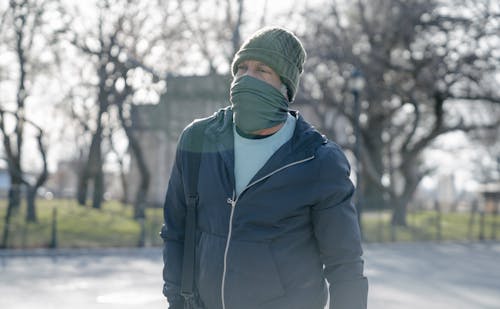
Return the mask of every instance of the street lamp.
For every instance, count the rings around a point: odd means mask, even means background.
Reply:
[[[355,201],[360,229],[362,229],[361,219],[362,207],[361,176],[360,170],[361,168],[361,158],[360,123],[359,121],[361,112],[360,99],[360,95],[364,88],[365,84],[364,78],[361,71],[359,69],[355,68],[352,73],[349,82],[349,87],[353,96],[354,100],[354,124],[353,122],[355,137],[355,143],[354,154],[356,158],[356,201]]]

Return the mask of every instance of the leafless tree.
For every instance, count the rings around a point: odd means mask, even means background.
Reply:
[[[139,186],[136,190],[134,201],[134,218],[144,218],[151,178],[145,154],[149,149],[143,149],[132,125],[131,112],[133,105],[144,103],[133,97],[137,89],[137,85],[134,85],[130,78],[132,74],[139,72],[146,74],[152,78],[152,83],[160,85],[159,92],[163,91],[162,87],[165,83],[167,73],[175,68],[177,64],[168,64],[162,71],[157,62],[152,62],[150,58],[153,48],[159,45],[164,45],[168,57],[177,58],[184,53],[182,48],[187,46],[179,34],[182,27],[177,23],[178,13],[174,8],[182,2],[170,1],[158,6],[162,22],[159,26],[162,30],[155,33],[150,31],[148,27],[158,27],[158,25],[147,24],[147,15],[143,18],[134,18],[140,10],[139,1],[137,1],[136,12],[132,9],[126,12],[126,20],[130,23],[129,30],[123,33],[123,42],[118,43],[121,57],[113,58],[116,76],[113,98],[113,104],[117,109],[118,118],[127,138],[132,157],[136,161],[140,175]],[[145,34],[149,34],[147,47],[138,48]],[[135,2],[131,1],[129,5]]]
[[[3,144],[6,157],[2,159],[7,161],[10,175],[15,174],[27,188],[27,203],[26,222],[37,222],[37,217],[35,201],[38,190],[46,181],[49,175],[47,165],[47,150],[43,140],[44,134],[44,130],[33,122],[27,119],[18,119],[20,117],[17,112],[12,112],[0,109],[0,133],[3,139]],[[36,137],[38,148],[43,164],[42,170],[34,181],[29,180],[27,176],[20,170],[18,170],[11,160],[14,155],[12,145],[12,138],[16,137],[13,132],[9,132],[6,125],[8,116],[11,118],[15,118],[24,123],[24,125],[31,125],[37,132]],[[9,203],[4,220],[4,227],[2,241],[0,248],[6,248],[8,243],[10,222],[14,209],[11,203]]]
[[[193,42],[197,48],[192,51],[200,53],[203,59],[208,65],[208,70],[210,74],[219,73],[226,71],[230,64],[241,43],[241,29],[244,23],[243,17],[245,0],[213,0],[207,1],[191,0],[189,1],[180,1],[179,6],[182,17],[183,23],[188,32],[186,39]],[[214,14],[207,14],[207,11],[214,12]]]
[[[137,95],[137,91],[145,87],[154,88],[150,85],[161,85],[168,69],[174,65],[166,62],[174,58],[180,45],[175,45],[182,32],[171,20],[170,15],[179,12],[175,10],[177,1],[169,1],[158,3],[149,3],[123,0],[125,1],[104,1],[99,4],[98,12],[97,31],[92,28],[83,33],[70,29],[70,40],[94,67],[98,82],[93,87],[95,91],[97,111],[92,119],[95,123],[93,127],[92,136],[87,162],[81,171],[78,197],[79,203],[85,203],[88,180],[93,178],[94,186],[93,207],[100,207],[104,188],[102,167],[104,162],[103,148],[103,131],[111,125],[103,122],[104,118],[119,123],[126,135],[134,158],[138,164],[141,178],[134,202],[134,217],[139,218],[143,217],[149,188],[150,174],[142,149],[131,127],[130,110],[133,104],[148,103]],[[148,86],[136,82],[137,78],[149,79]]]
[[[433,165],[423,161],[424,151],[445,133],[460,130],[468,133],[479,128],[493,128],[498,124],[495,118],[486,122],[476,122],[468,116],[467,109],[459,109],[458,105],[469,104],[469,109],[478,104],[498,104],[500,100],[498,85],[494,78],[500,65],[498,52],[499,42],[495,38],[500,30],[498,5],[493,1],[443,1],[357,0],[349,4],[331,1],[319,11],[306,13],[306,18],[311,26],[305,38],[309,47],[309,74],[305,76],[304,99],[313,102],[320,116],[328,115],[327,111],[335,111],[336,115],[350,123],[341,134],[354,135],[353,125],[359,117],[360,123],[360,155],[363,204],[373,208],[393,208],[392,222],[396,225],[406,225],[406,208],[422,178],[433,170]],[[349,81],[354,70],[361,71],[366,82],[360,98],[361,105],[360,116],[354,111],[353,96]],[[353,142],[345,146],[353,147]]]
[[[88,183],[91,178],[93,181],[93,195],[92,204],[94,208],[100,208],[103,198],[104,189],[103,170],[102,171],[103,163],[101,147],[103,127],[102,119],[108,108],[108,93],[106,84],[107,78],[106,66],[108,62],[107,57],[110,51],[104,40],[102,29],[102,24],[99,24],[99,47],[95,50],[78,41],[78,37],[74,39],[73,43],[79,47],[84,52],[98,58],[96,66],[98,80],[96,100],[98,108],[97,115],[95,118],[95,126],[92,132],[92,137],[87,159],[79,174],[77,196],[77,200],[81,205],[85,205],[87,197]]]
[[[24,183],[28,188],[28,202],[27,221],[36,221],[36,215],[34,199],[38,188],[47,180],[46,161],[46,152],[42,142],[43,130],[25,117],[27,108],[26,103],[36,82],[36,76],[45,70],[46,63],[39,58],[41,51],[46,48],[50,39],[58,27],[48,27],[47,14],[60,4],[55,0],[12,0],[1,14],[2,18],[0,24],[2,43],[7,46],[6,50],[14,55],[15,62],[9,64],[12,74],[8,78],[15,79],[16,87],[14,104],[7,102],[2,102],[2,120],[2,134],[5,159],[8,163],[11,186],[9,190],[9,199],[8,212],[19,207],[21,196],[21,188]],[[34,185],[26,180],[25,171],[22,165],[24,156],[23,149],[25,142],[25,128],[27,123],[30,123],[39,130],[38,143],[41,157],[44,163],[44,170]],[[6,120],[6,114],[12,114],[9,121]],[[8,128],[11,124],[14,129],[11,132]],[[9,111],[5,111],[7,106]]]

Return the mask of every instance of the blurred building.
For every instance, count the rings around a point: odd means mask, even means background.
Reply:
[[[52,193],[55,198],[76,198],[76,193],[78,178],[78,173],[80,164],[78,160],[65,160],[58,162],[56,171],[50,175],[45,185],[46,189]]]
[[[498,213],[499,209],[500,201],[500,183],[490,183],[486,184],[478,186],[478,192],[481,196],[483,200],[484,204],[484,208],[483,210],[487,213]]]
[[[39,194],[43,195],[50,192],[50,196],[57,198],[66,198],[71,199],[75,198],[77,194],[78,174],[81,168],[80,167],[83,163],[77,159],[65,160],[58,162],[56,171],[50,174],[50,176],[44,186],[39,190]],[[123,195],[123,190],[119,173],[119,171],[104,171],[105,190],[104,197],[106,199],[112,199],[121,200]],[[89,198],[92,193],[92,181],[90,181],[88,196]]]
[[[229,86],[231,80],[230,76],[212,75],[210,76],[168,76],[167,81],[167,90],[162,96],[158,104],[135,105],[131,112],[133,130],[140,143],[151,177],[149,191],[149,202],[153,205],[161,205],[165,195],[171,168],[174,160],[177,142],[181,132],[193,119],[210,116],[219,109],[228,105]],[[133,201],[140,182],[140,174],[138,166],[132,152],[128,150],[131,155],[130,170],[128,179],[130,188],[128,199]]]

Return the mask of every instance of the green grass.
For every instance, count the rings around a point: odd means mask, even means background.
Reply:
[[[57,247],[64,248],[113,247],[130,247],[137,246],[139,242],[141,229],[140,223],[133,219],[133,210],[131,205],[123,205],[117,202],[106,202],[100,210],[93,209],[89,206],[79,206],[74,200],[37,200],[38,223],[25,223],[25,205],[23,204],[17,213],[12,217],[8,248],[38,248],[49,247],[51,243],[53,209],[57,210]],[[409,212],[406,227],[391,227],[390,222],[390,211],[364,213],[363,218],[363,233],[365,242],[416,241],[463,241],[478,240],[480,233],[480,217],[477,213],[471,230],[469,231],[470,213],[444,213],[441,218],[441,235],[439,236],[437,226],[437,214],[432,211]],[[145,224],[145,245],[150,246],[161,246],[162,241],[158,234],[162,224],[163,218],[161,209],[147,209]],[[495,219],[498,231],[500,227],[500,217],[487,214],[484,219],[484,226],[483,239],[493,239],[492,223]],[[6,200],[0,200],[0,242],[3,234],[6,209]]]
[[[38,200],[37,205],[38,223],[26,223],[24,219],[25,215],[25,205],[21,206],[19,212],[14,215],[11,220],[8,244],[9,248],[35,248],[51,246],[52,234],[53,210],[57,210],[57,246],[63,248],[104,247],[127,247],[136,246],[139,242],[141,226],[139,222],[133,219],[133,208],[129,205],[125,206],[117,202],[105,202],[100,210],[85,206],[79,206],[74,200]],[[162,214],[161,209],[147,209],[145,225],[145,245],[160,245],[162,241],[158,234],[162,223]],[[6,211],[6,201],[2,200],[0,204],[0,237],[3,236],[4,222]]]
[[[485,214],[484,221],[482,239],[480,239],[480,216],[478,212],[475,216],[472,225],[469,224],[471,216],[469,213],[443,213],[438,221],[438,214],[433,211],[428,211],[410,212],[407,217],[407,226],[403,227],[402,226],[394,227],[390,225],[390,212],[384,211],[369,214],[363,217],[363,234],[365,242],[415,241],[467,241],[491,239],[495,239],[495,232],[493,227],[493,223],[496,219],[496,238],[500,238],[500,216],[495,216],[492,214]],[[440,222],[440,232],[438,226],[438,222]]]

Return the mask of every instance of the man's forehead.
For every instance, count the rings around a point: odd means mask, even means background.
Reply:
[[[257,65],[268,66],[270,66],[265,63],[258,60],[248,59],[243,61],[240,63],[245,64],[252,64]]]

